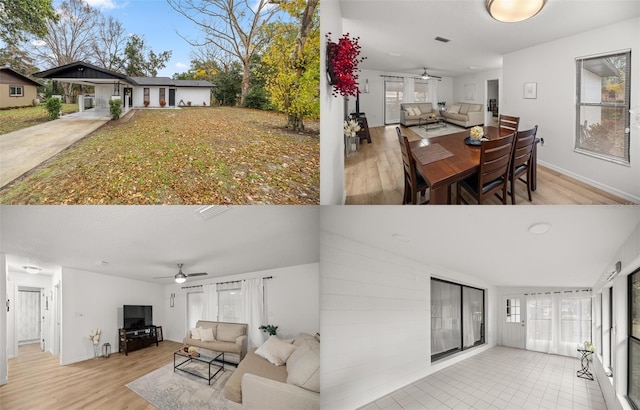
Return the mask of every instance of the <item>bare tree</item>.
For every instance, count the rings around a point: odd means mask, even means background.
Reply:
[[[202,46],[206,44],[213,44],[224,52],[233,55],[241,61],[243,68],[242,90],[240,104],[244,105],[246,95],[250,87],[250,64],[252,56],[260,52],[269,38],[260,35],[262,30],[272,17],[279,11],[279,7],[268,0],[257,0],[251,4],[246,0],[167,0],[171,7],[197,25],[203,32],[206,38],[202,41],[197,41],[185,38],[188,43],[194,46]]]
[[[124,67],[124,63],[122,57],[127,41],[126,31],[122,23],[111,16],[106,17],[108,18],[101,17],[100,22],[97,28],[95,40],[92,46],[93,52],[97,65],[112,71],[122,71]]]

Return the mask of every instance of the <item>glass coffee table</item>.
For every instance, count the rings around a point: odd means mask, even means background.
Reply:
[[[213,352],[213,356],[208,356],[202,355],[196,356],[186,353],[182,350],[174,351],[174,372],[177,370],[187,373],[202,379],[207,380],[210,386],[211,381],[219,372],[224,371],[224,352],[219,353],[217,352]],[[205,364],[208,369],[208,373],[204,371],[200,372],[196,371],[196,369],[189,368],[188,363],[203,363],[202,369]]]
[[[429,122],[425,119],[420,118],[418,126],[425,129],[426,130],[439,128],[448,126],[447,125],[444,117],[440,115],[436,116],[435,121]]]

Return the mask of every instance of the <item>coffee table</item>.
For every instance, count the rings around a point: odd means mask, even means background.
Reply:
[[[224,371],[224,352],[219,353],[214,351],[214,357],[199,355],[201,356],[196,356],[190,355],[182,350],[174,351],[174,372],[178,370],[206,380],[210,386],[212,380],[220,371]],[[180,367],[192,362],[199,362],[207,365],[208,369],[208,376],[195,372],[187,368]],[[215,372],[212,374],[212,367]],[[180,363],[176,362],[181,359]]]

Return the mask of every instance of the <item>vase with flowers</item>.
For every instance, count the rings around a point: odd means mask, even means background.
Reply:
[[[101,332],[99,328],[94,331],[91,331],[89,335],[89,339],[92,341],[94,353],[94,359],[97,359],[99,355],[99,349],[100,351],[99,344]]]
[[[331,41],[330,37],[331,33],[326,34],[327,42],[327,72],[329,84],[333,86],[332,95],[336,97],[340,95],[345,97],[352,96],[357,96],[360,92],[358,85],[358,64],[362,62],[367,57],[359,57],[361,48],[358,41],[358,37],[351,39],[349,33],[345,34],[335,42]]]
[[[345,139],[345,147],[347,156],[351,156],[357,151],[359,143],[359,138],[357,134],[361,129],[358,121],[354,119],[350,119],[343,122],[343,132]]]

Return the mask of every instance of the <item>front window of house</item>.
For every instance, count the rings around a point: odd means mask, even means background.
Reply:
[[[11,97],[20,97],[24,95],[24,91],[22,86],[10,86],[9,88]]]
[[[575,151],[581,153],[623,164],[629,164],[630,158],[629,152],[630,128],[630,73],[631,51],[596,56],[582,57],[576,59],[576,122],[576,134]]]
[[[159,101],[167,100],[165,98],[165,88],[160,88],[159,91]]]
[[[147,104],[150,102],[150,89],[148,88],[143,88],[143,102]]]

